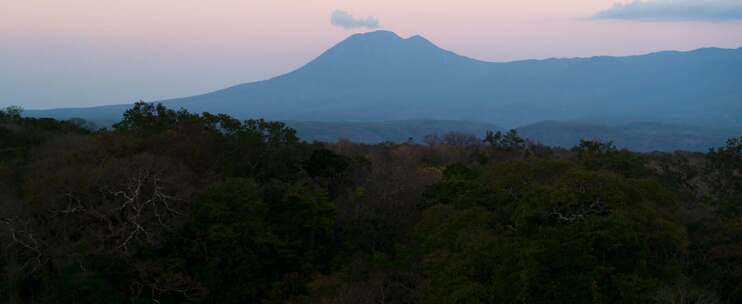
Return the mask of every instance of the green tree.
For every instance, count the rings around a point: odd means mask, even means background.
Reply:
[[[500,131],[495,132],[487,131],[484,142],[489,144],[493,148],[505,150],[520,150],[524,149],[527,145],[527,141],[519,136],[516,130],[512,129],[507,132],[503,133]]]
[[[674,206],[674,198],[658,184],[650,181],[629,179],[608,173],[599,173],[583,170],[564,162],[511,161],[480,169],[453,168],[438,185],[426,194],[423,217],[416,227],[416,235],[419,240],[431,286],[426,292],[425,301],[432,303],[650,303],[664,285],[682,274],[682,258],[686,253],[687,238],[683,227],[670,215],[660,212],[661,208]]]
[[[612,142],[603,142],[595,140],[581,140],[579,145],[572,150],[577,154],[578,162],[590,170],[609,170],[628,177],[644,177],[649,175],[650,171],[647,167],[644,159],[626,150],[619,150],[614,146]]]
[[[739,215],[742,210],[742,178],[742,137],[728,140],[726,146],[718,148],[714,148],[710,150],[707,156],[707,161],[704,171],[704,179],[711,189],[708,196],[713,203],[721,207],[721,211],[726,216],[732,216]]]
[[[0,110],[0,123],[5,123],[10,122],[17,121],[21,119],[21,115],[23,111],[22,107],[16,106],[11,106],[4,109]]]

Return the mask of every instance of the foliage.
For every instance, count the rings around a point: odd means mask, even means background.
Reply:
[[[711,150],[708,154],[708,163],[705,169],[705,179],[711,190],[708,195],[711,201],[723,208],[724,214],[740,214],[742,211],[742,137],[730,139],[726,146]]]
[[[0,111],[0,301],[14,303],[577,303],[737,303],[742,301],[742,174],[742,138],[707,153],[640,154],[616,149],[612,144],[585,140],[572,150],[555,149],[523,140],[515,131],[487,134],[484,140],[463,133],[428,137],[424,146],[413,143],[364,145],[343,141],[333,144],[303,142],[284,123],[261,120],[240,121],[227,115],[171,110],[160,104],[138,102],[109,130],[97,130],[85,121],[25,118],[17,107]]]
[[[617,150],[612,142],[603,143],[603,142],[591,140],[581,140],[579,145],[573,149],[576,152],[578,160],[582,165],[591,170],[601,170],[601,169],[613,171],[628,177],[642,177],[649,174],[644,159],[633,154],[626,150]]]
[[[643,181],[625,180],[614,175],[589,172],[567,164],[546,162],[509,162],[460,174],[447,174],[439,187],[448,189],[427,195],[438,202],[426,210],[416,232],[427,253],[423,257],[429,264],[431,283],[429,302],[442,303],[520,302],[529,303],[590,303],[598,300],[609,303],[644,302],[649,300],[633,297],[646,297],[657,292],[662,282],[670,282],[679,274],[681,260],[675,259],[684,254],[687,241],[683,227],[654,209],[658,205],[668,204],[666,194],[647,192],[642,190],[662,191],[657,187],[642,187]],[[461,186],[462,178],[469,179],[469,184]]]
[[[518,135],[516,130],[512,129],[505,133],[498,131],[494,133],[492,131],[488,131],[485,137],[484,142],[495,148],[509,150],[517,150],[525,148],[526,144],[526,140],[522,138]]]

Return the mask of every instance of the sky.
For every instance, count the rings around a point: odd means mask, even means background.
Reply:
[[[393,31],[404,37],[420,34],[441,47],[469,57],[489,61],[505,61],[559,57],[586,57],[600,55],[632,55],[664,50],[690,50],[703,47],[742,48],[742,0],[457,0],[73,0],[0,0],[0,107],[17,105],[30,109],[129,103],[139,100],[151,101],[199,94],[242,83],[271,78],[298,68],[353,33],[382,29]]]

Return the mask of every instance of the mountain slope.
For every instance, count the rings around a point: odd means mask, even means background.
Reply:
[[[449,133],[461,133],[482,138],[488,131],[503,131],[499,127],[491,124],[474,122],[430,120],[407,120],[405,121],[370,122],[322,122],[288,121],[287,125],[297,131],[297,135],[302,139],[308,141],[335,142],[341,139],[346,139],[358,143],[374,144],[384,142],[394,142],[401,143],[411,139],[418,143],[423,143],[426,136],[435,135],[442,137]]]
[[[520,135],[530,140],[554,147],[571,148],[579,144],[581,139],[594,139],[604,141],[612,141],[617,147],[639,152],[663,151],[668,152],[680,150],[686,151],[707,152],[709,148],[723,146],[728,138],[742,136],[742,128],[707,128],[685,125],[650,123],[636,123],[617,125],[577,122],[544,121],[516,128]],[[442,136],[450,132],[462,133],[483,138],[487,131],[503,131],[498,126],[484,123],[458,121],[413,120],[403,121],[371,122],[323,122],[289,121],[288,125],[296,130],[300,138],[309,141],[335,142],[340,139],[348,139],[354,142],[371,144],[388,141],[400,143],[411,138],[420,144],[427,135],[433,134]]]
[[[586,139],[606,141],[612,141],[618,148],[625,148],[635,152],[672,151],[680,150],[684,151],[707,152],[710,148],[723,146],[728,138],[742,136],[742,128],[704,128],[692,126],[654,123],[637,123],[608,126],[610,125],[572,122],[545,121],[521,127],[517,129],[522,136],[549,146],[569,148],[578,145],[581,139]]]
[[[404,39],[391,32],[379,31],[353,35],[296,71],[268,80],[240,85],[201,95],[162,101],[171,107],[183,107],[193,111],[223,112],[243,118],[258,117],[276,120],[347,121],[378,121],[424,119],[485,121],[508,127],[548,120],[576,120],[624,123],[635,121],[650,121],[727,127],[738,124],[742,109],[742,49],[704,49],[688,52],[663,52],[639,56],[535,60],[501,63],[481,62],[441,49],[422,37],[416,36]],[[96,108],[29,111],[30,115],[60,118],[79,117],[91,119],[111,119],[122,112],[127,106],[110,106]]]

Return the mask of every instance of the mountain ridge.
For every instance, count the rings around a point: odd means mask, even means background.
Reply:
[[[739,136],[742,132],[742,127],[717,129],[686,125],[639,122],[621,125],[609,125],[585,122],[563,121],[542,121],[516,128],[521,136],[531,141],[554,147],[571,148],[579,144],[580,140],[590,140],[611,141],[619,148],[639,152],[671,152],[675,151],[706,152],[713,147],[723,146],[728,138]],[[332,143],[342,139],[346,139],[357,143],[373,144],[385,142],[401,143],[410,140],[423,144],[427,135],[437,135],[440,139],[449,133],[458,133],[483,138],[487,131],[505,131],[497,125],[481,122],[425,120],[416,120],[372,122],[332,122],[286,121],[287,125],[297,131],[297,135],[304,140],[327,142]]]
[[[558,58],[501,62],[481,61],[443,49],[419,35],[403,38],[388,30],[353,35],[335,45],[305,65],[288,73],[264,80],[236,85],[227,88],[193,96],[161,100],[167,106],[199,112],[222,112],[241,118],[264,118],[273,120],[330,121],[379,121],[421,119],[485,121],[507,127],[514,127],[545,120],[607,119],[622,122],[641,121],[726,126],[737,124],[734,116],[742,112],[742,89],[737,88],[742,79],[737,71],[742,70],[742,49],[703,48],[692,51],[667,51],[622,57],[602,56],[579,58]],[[50,116],[56,118],[112,119],[118,117],[130,105],[114,105],[94,108],[67,108],[27,112],[32,116]]]
[[[737,51],[742,52],[742,47],[734,48],[710,47],[702,47],[700,48],[685,50],[665,50],[626,55],[602,55],[586,56],[564,57],[552,57],[536,59],[524,59],[505,61],[491,61],[474,58],[443,49],[442,50],[470,60],[482,63],[493,64],[526,63],[543,62],[566,60],[582,60],[605,59],[630,58],[650,56],[664,54],[692,54],[709,51],[720,51],[724,52]],[[440,47],[420,35],[414,35],[407,38],[403,38],[392,31],[384,30],[378,30],[367,32],[354,34],[342,41],[337,43],[307,63],[297,68],[282,74],[264,79],[243,83],[239,83],[222,88],[195,95],[175,97],[163,99],[150,102],[160,102],[193,97],[197,97],[230,89],[241,86],[269,81],[282,77],[297,71],[308,65],[336,46],[340,45],[354,37],[379,33],[390,33],[395,35],[401,40],[407,40],[418,37],[423,39],[439,49]],[[128,106],[133,105],[134,101],[130,103],[121,103],[97,106],[77,106],[63,107],[45,108],[25,109],[28,111],[34,112],[73,109],[82,109],[101,108],[123,106]]]

